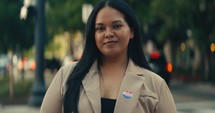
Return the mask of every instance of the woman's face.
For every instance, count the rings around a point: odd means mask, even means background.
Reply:
[[[115,9],[110,7],[105,7],[99,11],[96,18],[95,25],[95,37],[96,45],[100,51],[103,55],[103,56],[108,57],[119,56],[123,55],[127,56],[127,52],[129,40],[133,38],[133,32],[128,25],[124,18],[124,16],[122,13]]]

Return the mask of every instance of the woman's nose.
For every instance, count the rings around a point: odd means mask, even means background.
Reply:
[[[105,34],[105,38],[108,38],[113,37],[114,34],[113,33],[112,29],[108,28],[107,30],[106,28]]]

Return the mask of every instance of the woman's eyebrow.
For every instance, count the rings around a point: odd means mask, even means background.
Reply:
[[[105,24],[99,23],[94,24],[97,25],[103,25]]]
[[[116,20],[112,22],[112,24],[119,23],[124,23],[126,21],[122,20]],[[102,25],[104,25],[104,24],[99,22],[94,24],[97,26]]]
[[[122,22],[126,22],[122,19],[117,19],[119,20],[115,20],[111,23]],[[102,22],[98,22],[95,24],[102,24]]]
[[[117,20],[115,21],[111,22],[113,23],[123,23],[125,21],[121,20]]]

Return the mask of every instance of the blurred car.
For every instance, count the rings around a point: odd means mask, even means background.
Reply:
[[[163,78],[166,82],[169,87],[171,76],[171,71],[172,73],[173,68],[171,63],[167,62],[165,56],[158,51],[153,51],[147,58],[149,64],[153,72],[154,72]]]

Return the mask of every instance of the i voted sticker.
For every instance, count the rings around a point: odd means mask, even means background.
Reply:
[[[131,99],[133,96],[132,92],[128,90],[124,90],[126,91],[123,91],[123,97],[127,99]]]

